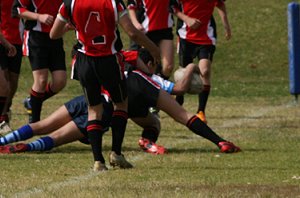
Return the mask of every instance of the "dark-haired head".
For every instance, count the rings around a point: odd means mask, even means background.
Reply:
[[[147,65],[150,61],[152,63],[154,62],[154,58],[152,57],[149,51],[144,48],[140,48],[138,51],[139,58]]]

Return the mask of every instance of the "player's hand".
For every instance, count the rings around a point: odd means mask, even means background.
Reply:
[[[51,25],[52,25],[54,21],[54,17],[48,14],[38,14],[37,20],[42,23],[50,26]]]
[[[200,20],[195,18],[191,18],[189,17],[186,21],[186,22],[188,26],[189,27],[194,30],[199,28],[201,24],[201,21]]]
[[[232,35],[231,34],[231,29],[229,24],[224,24],[225,35],[225,39],[228,40],[230,39]]]

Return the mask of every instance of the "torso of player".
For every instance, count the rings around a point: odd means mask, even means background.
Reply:
[[[144,10],[144,19],[142,22],[142,24],[146,31],[147,32],[164,29],[170,28],[173,26],[173,22],[172,15],[169,11],[169,0],[140,0],[142,1],[141,5],[143,6]]]
[[[210,25],[210,20],[213,13],[215,6],[221,1],[219,0],[179,0],[182,4],[183,10],[182,12],[186,15],[193,18],[199,19],[201,22],[201,24],[199,28],[195,30],[193,30],[188,27],[184,23],[178,30],[179,37],[185,39],[190,42],[197,44],[214,44],[215,40],[213,33],[212,27]]]
[[[73,8],[72,17],[74,23],[76,27],[78,41],[79,40],[84,47],[78,50],[90,56],[105,56],[113,54],[120,50],[120,46],[115,46],[116,42],[119,38],[117,29],[117,25],[119,17],[119,14],[126,11],[124,6],[117,1],[109,0],[88,0],[90,1],[82,0],[76,0]]]
[[[1,31],[5,38],[12,44],[21,45],[22,43],[22,39],[23,26],[19,18],[12,18],[11,16],[11,12],[13,1],[14,0],[0,0],[0,10],[1,8],[0,23]]]
[[[61,0],[18,0],[22,8],[31,9],[33,9],[29,11],[35,12],[41,14],[48,14],[54,17],[54,21],[55,19],[58,11],[63,1]],[[52,25],[47,25],[38,21],[37,22],[33,28],[32,26],[32,30],[42,32],[49,33],[51,29]],[[19,8],[19,12],[22,12],[22,9]]]

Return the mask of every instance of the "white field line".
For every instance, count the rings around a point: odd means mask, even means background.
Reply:
[[[253,118],[257,119],[262,117],[273,111],[276,112],[281,112],[281,113],[285,110],[283,109],[291,108],[295,108],[295,105],[282,105],[278,106],[269,106],[262,108],[256,108],[249,111],[248,115],[245,116],[241,118],[233,119],[227,119],[219,125],[211,127],[214,129],[212,130],[219,129],[230,128],[234,127],[241,126],[247,123],[255,122],[255,120]],[[186,139],[176,140],[176,146],[179,144],[186,142],[192,142],[200,140],[197,138],[203,138],[193,133],[192,135],[196,138]],[[172,146],[170,146],[166,148],[172,149]],[[175,146],[174,144],[173,147]]]
[[[101,174],[108,174],[108,172],[113,170],[108,169],[110,170],[106,172],[95,172],[92,170],[88,171],[86,174],[73,177],[71,177],[63,181],[50,183],[46,187],[42,187],[38,188],[39,187],[31,188],[31,189],[15,193],[12,197],[18,198],[18,197],[22,198],[40,195],[41,193],[41,197],[45,195],[45,191],[53,191],[63,188],[61,187],[74,186],[94,178]],[[131,162],[135,162],[143,160],[147,155],[143,154],[142,155],[132,156],[134,157],[126,158]],[[0,198],[2,198],[1,194]]]
[[[281,105],[279,106],[268,106],[263,108],[257,109],[253,109],[246,117],[237,119],[229,119],[223,122],[223,124],[219,126],[216,127],[219,128],[228,128],[236,126],[240,126],[244,124],[245,123],[253,122],[254,121],[253,118],[260,118],[264,116],[273,111],[282,113],[284,109],[291,108],[295,108],[287,105]]]

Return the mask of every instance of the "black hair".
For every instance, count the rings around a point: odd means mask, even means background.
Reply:
[[[151,61],[152,62],[154,62],[154,58],[152,57],[149,51],[144,48],[140,48],[138,51],[138,55],[141,60],[146,64]]]

